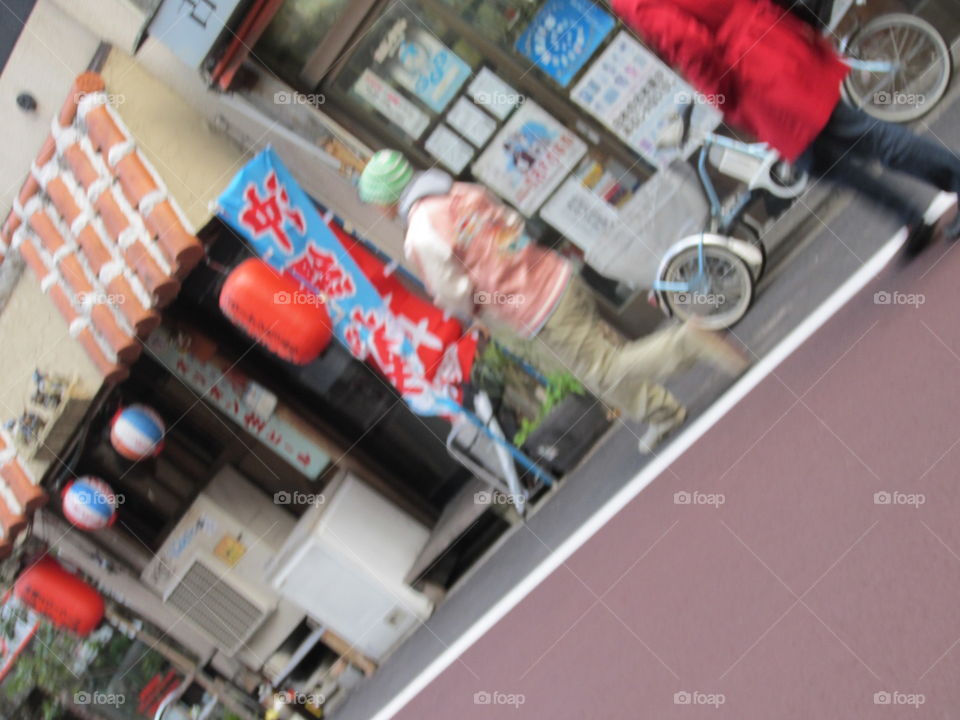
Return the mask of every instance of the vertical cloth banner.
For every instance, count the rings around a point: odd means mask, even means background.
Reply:
[[[370,363],[390,381],[415,413],[454,417],[461,413],[462,382],[469,377],[476,348],[476,338],[471,334],[464,336],[459,323],[406,289],[399,280],[384,272],[383,264],[364,250],[340,228],[330,227],[272,149],[268,147],[246,164],[219,198],[219,216],[249,241],[264,261],[298,281],[308,291],[324,297],[336,336],[356,358]]]

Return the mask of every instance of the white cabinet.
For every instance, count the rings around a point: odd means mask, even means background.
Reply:
[[[380,661],[433,610],[431,600],[404,583],[404,578],[429,538],[429,530],[354,476],[345,473],[329,485],[324,502],[310,509],[301,519],[272,564],[273,586],[281,595],[372,659]]]

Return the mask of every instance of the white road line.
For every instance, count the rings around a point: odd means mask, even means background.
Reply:
[[[907,237],[906,230],[901,229],[811,314],[755,365],[615,495],[508,593],[485,613],[374,716],[372,720],[389,720],[522,600],[678,458],[688,450],[779,365],[826,323],[848,302],[876,277],[901,248]],[[934,199],[925,216],[931,223],[952,206],[956,196],[942,192]]]

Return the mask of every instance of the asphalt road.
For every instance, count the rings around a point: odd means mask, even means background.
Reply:
[[[864,720],[885,717],[954,718],[960,703],[960,615],[956,600],[960,591],[960,493],[955,478],[960,459],[960,431],[955,414],[960,400],[960,328],[955,319],[960,297],[960,250],[941,258],[934,253],[905,269],[888,268],[770,374],[713,427],[396,715],[400,720],[431,718],[671,719],[689,717]]]

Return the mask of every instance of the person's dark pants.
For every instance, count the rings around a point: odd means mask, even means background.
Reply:
[[[922,138],[903,126],[881,121],[841,100],[832,114],[827,125],[797,162],[799,168],[856,190],[893,213],[909,227],[922,221],[924,211],[872,172],[869,165],[877,161],[885,167],[905,173],[947,192],[960,192],[960,157],[939,143]]]

